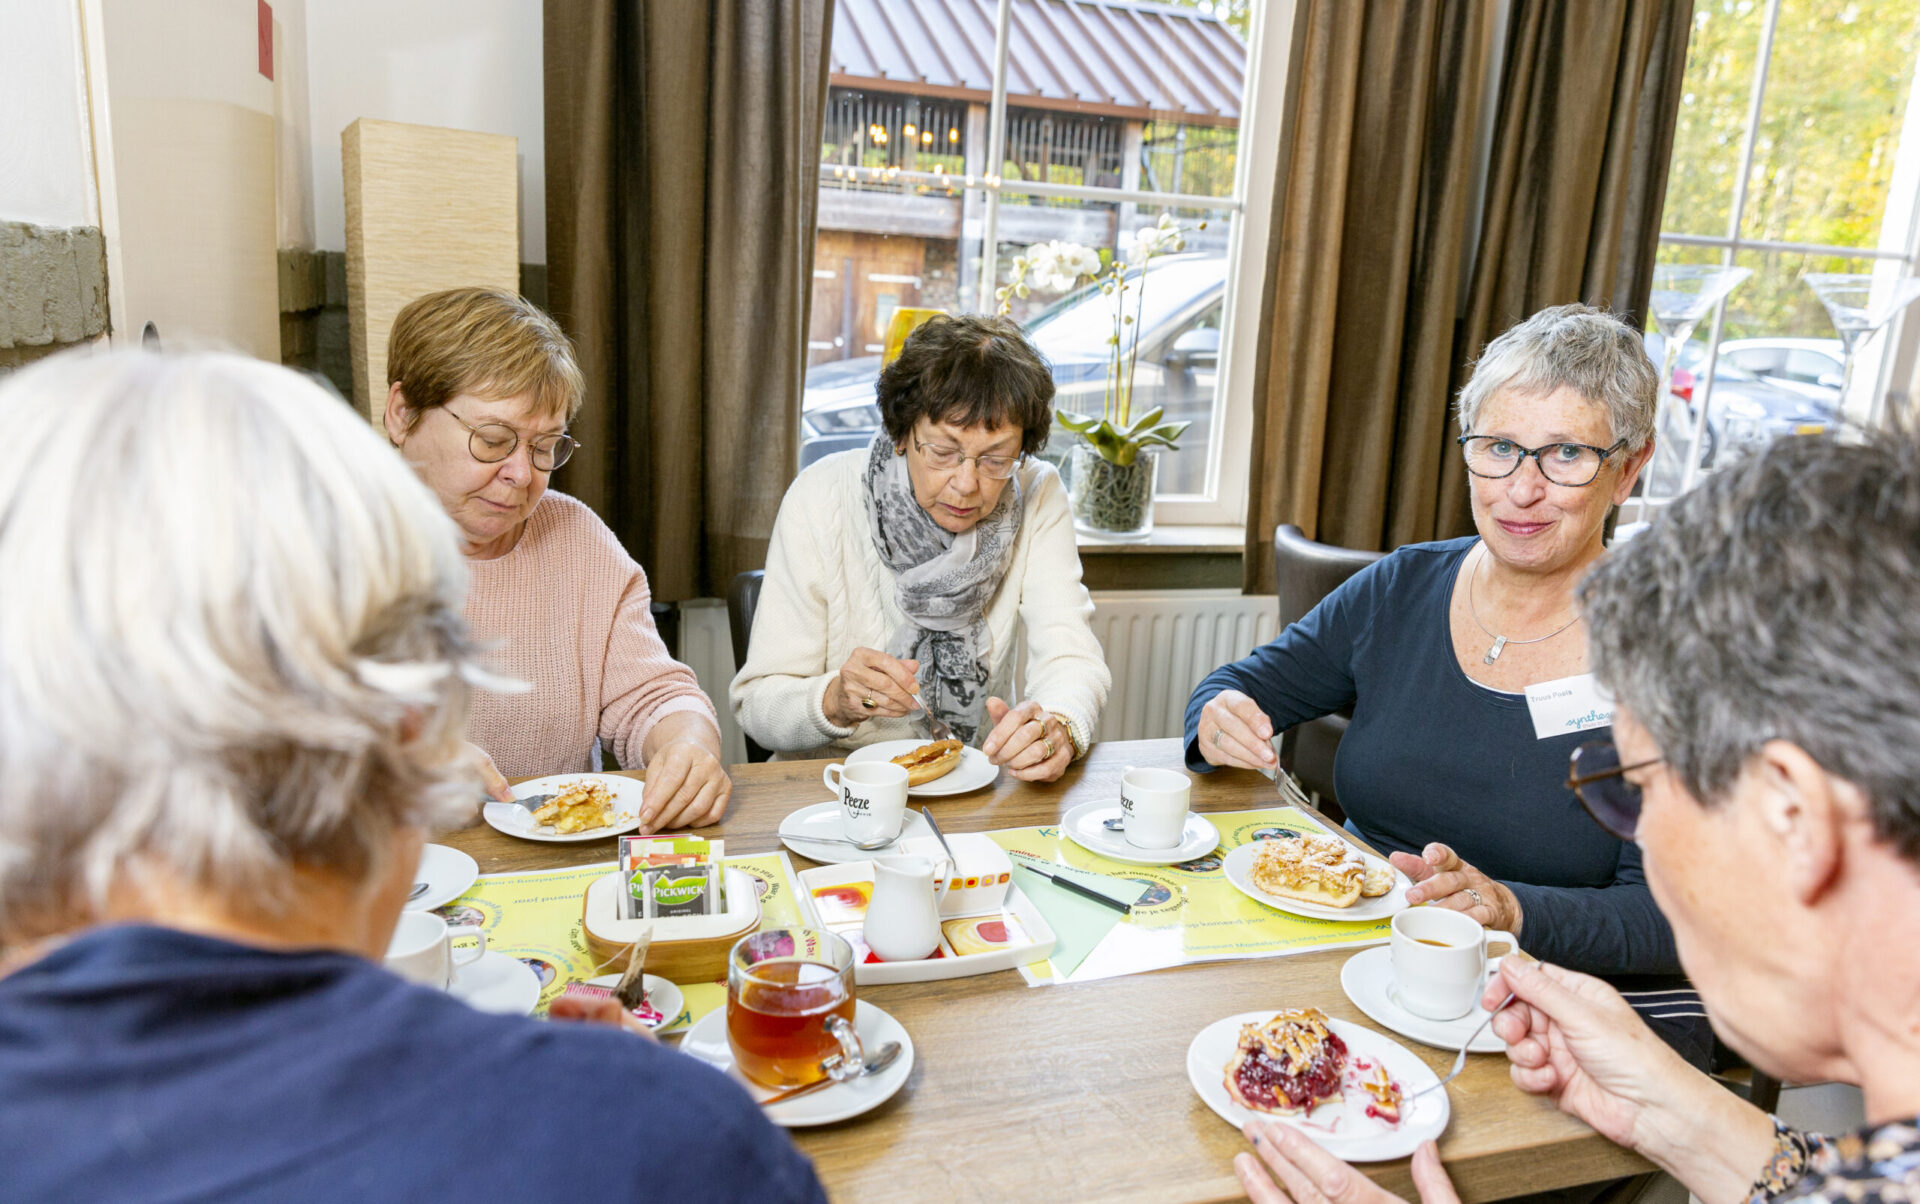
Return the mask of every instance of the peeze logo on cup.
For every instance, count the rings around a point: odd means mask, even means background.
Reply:
[[[1186,825],[1191,779],[1179,772],[1152,768],[1129,768],[1123,773],[1120,799],[1125,837],[1128,843],[1143,849],[1164,849],[1176,847],[1181,843]]]
[[[889,761],[863,761],[829,765],[823,773],[823,783],[838,794],[842,809],[843,829],[846,839],[862,844],[890,841],[899,835],[904,819],[908,794],[906,769]]]

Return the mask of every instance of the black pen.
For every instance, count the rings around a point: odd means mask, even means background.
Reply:
[[[1125,914],[1129,914],[1132,904],[1122,902],[1064,876],[1041,869],[1030,855],[1014,854],[1022,867],[1056,885],[1081,895]]]

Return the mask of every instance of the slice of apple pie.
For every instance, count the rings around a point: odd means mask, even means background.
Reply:
[[[1243,1024],[1233,1056],[1225,1068],[1225,1086],[1231,1098],[1251,1110],[1286,1115],[1310,1112],[1320,1104],[1342,1098],[1341,1083],[1348,1056],[1346,1044],[1330,1030],[1326,1016],[1316,1008],[1283,1010],[1264,1024]]]
[[[1333,836],[1304,834],[1294,838],[1262,841],[1248,874],[1255,888],[1274,896],[1338,908],[1350,907],[1362,897],[1382,894],[1392,886],[1391,870],[1370,875],[1368,860],[1353,846]]]

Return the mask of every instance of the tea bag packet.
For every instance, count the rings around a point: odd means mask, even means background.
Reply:
[[[662,913],[656,909],[654,894],[662,869],[717,869],[723,850],[724,840],[685,836],[629,836],[621,838],[619,864],[622,888],[619,894],[620,916],[624,919],[654,918],[658,915],[711,914],[719,908],[708,909],[705,902],[698,911],[677,910]],[[699,896],[709,901],[716,897],[717,892],[709,888]],[[691,894],[691,886],[667,892],[674,895]],[[673,881],[692,876],[681,874]]]
[[[665,866],[643,870],[646,893],[643,900],[646,918],[664,918],[676,916],[711,915],[717,911],[718,881],[718,866],[711,863],[704,865]]]

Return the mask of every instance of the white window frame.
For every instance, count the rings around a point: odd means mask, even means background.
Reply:
[[[1893,172],[1889,185],[1879,242],[1876,247],[1855,247],[1742,238],[1741,232],[1782,0],[1768,0],[1756,49],[1753,80],[1725,236],[1661,232],[1660,245],[1720,248],[1722,267],[1732,267],[1739,251],[1778,251],[1878,261],[1874,269],[1912,273],[1920,263],[1920,196],[1915,195],[1920,173],[1920,69],[1912,80]],[[1879,422],[1896,360],[1911,359],[1911,344],[1920,327],[1904,314],[1861,350],[1849,396],[1842,399],[1842,414],[1850,421],[1865,425]],[[1696,393],[1702,412],[1710,401],[1728,297],[1722,297],[1712,312],[1700,383]],[[1700,473],[1698,440],[1689,448],[1680,492],[1691,488]]]
[[[1252,425],[1252,388],[1288,66],[1295,0],[1273,0],[1253,7],[1248,39],[1248,65],[1243,87],[1233,192],[1227,197],[1007,180],[996,173],[958,176],[893,168],[870,169],[821,164],[822,181],[865,177],[903,185],[926,184],[983,194],[984,206],[980,231],[979,312],[993,312],[999,280],[994,270],[1001,195],[1026,195],[1225,211],[1231,223],[1228,245],[1230,295],[1223,316],[1221,347],[1215,385],[1215,421],[1209,443],[1206,493],[1162,499],[1155,506],[1156,525],[1243,525],[1245,520]],[[989,110],[987,164],[999,165],[1005,160],[1007,67],[1012,0],[998,0],[993,80]]]

